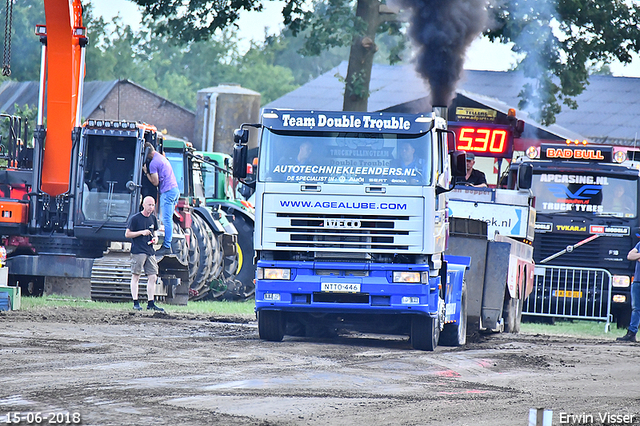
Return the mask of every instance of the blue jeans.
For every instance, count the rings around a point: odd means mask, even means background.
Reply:
[[[633,281],[631,285],[631,303],[632,311],[631,315],[630,324],[628,330],[634,333],[637,333],[640,321],[640,282]]]
[[[161,217],[165,230],[165,234],[163,247],[170,248],[171,244],[173,231],[172,230],[172,217],[180,195],[180,192],[178,188],[174,188],[160,194],[160,211]]]

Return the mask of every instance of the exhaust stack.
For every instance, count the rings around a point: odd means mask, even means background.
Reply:
[[[435,116],[443,118],[446,121],[448,121],[448,107],[446,106],[433,106],[433,112]]]

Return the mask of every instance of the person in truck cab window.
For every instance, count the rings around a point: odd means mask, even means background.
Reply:
[[[415,170],[412,177],[408,176],[411,183],[420,183],[426,174],[426,161],[418,153],[415,146],[411,141],[403,140],[399,140],[397,147],[397,158],[391,161],[390,167],[395,168],[400,168],[404,170]]]
[[[613,197],[611,200],[611,204],[610,209],[612,213],[633,213],[635,208],[635,204],[632,198],[625,194],[625,189],[623,185],[617,184],[614,188],[613,193]]]
[[[295,159],[295,163],[299,165],[303,165],[310,164],[310,158],[313,151],[313,147],[311,142],[305,141],[300,144],[298,154]]]
[[[477,170],[473,168],[475,164],[475,154],[471,152],[466,152],[466,174],[463,178],[462,176],[458,177],[456,181],[456,185],[463,185],[477,187],[487,187],[487,183],[485,174],[481,171]]]

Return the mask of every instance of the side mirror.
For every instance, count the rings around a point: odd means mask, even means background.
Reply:
[[[532,184],[533,169],[533,165],[529,163],[521,163],[518,168],[518,174],[517,178],[518,186],[517,184],[518,189],[524,189],[526,190],[531,188]]]
[[[241,129],[238,129],[234,130],[234,143],[237,144],[243,144],[243,145],[248,143],[249,135],[249,131],[246,129],[239,128]]]
[[[248,146],[244,144],[235,144],[233,151],[233,177],[243,179],[247,177],[247,162]],[[248,131],[244,130],[247,134],[248,136]],[[235,133],[234,138],[235,140]]]
[[[514,137],[520,137],[524,131],[525,123],[523,120],[517,120],[515,124],[514,133]]]
[[[452,170],[452,175],[455,177],[466,176],[466,152],[457,150],[450,153],[450,158]]]

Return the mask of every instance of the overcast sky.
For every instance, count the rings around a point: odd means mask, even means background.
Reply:
[[[265,29],[271,34],[279,32],[282,28],[281,9],[283,3],[267,1],[265,5],[265,11],[246,13],[242,14],[239,23],[240,30],[239,35],[244,45],[244,49],[248,48],[249,41],[254,40],[263,41]],[[508,46],[490,43],[487,39],[480,38],[471,45],[467,52],[467,59],[464,67],[468,69],[502,71],[508,70],[515,61]],[[133,2],[126,0],[92,0],[96,15],[102,15],[107,21],[119,12],[124,22],[135,28],[139,23],[141,15],[137,6]],[[611,68],[614,75],[619,76],[640,77],[640,60],[637,55],[633,55],[635,59],[632,64],[624,67],[620,64],[612,64]]]

